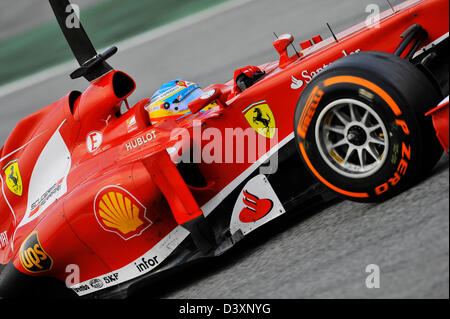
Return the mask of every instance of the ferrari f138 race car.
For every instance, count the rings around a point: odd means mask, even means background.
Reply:
[[[280,57],[278,61],[237,69],[232,80],[202,89],[190,82],[178,79],[163,87],[151,98],[145,99],[130,107],[128,99],[135,89],[135,81],[125,73],[115,70],[105,61],[118,50],[115,46],[98,55],[83,28],[69,28],[65,22],[70,14],[67,0],[49,0],[61,28],[80,66],[71,75],[73,79],[83,77],[91,83],[84,92],[72,91],[63,98],[20,121],[1,149],[0,248],[0,297],[11,298],[28,295],[44,296],[124,297],[132,287],[165,270],[202,258],[221,255],[254,230],[290,211],[304,209],[337,196],[363,202],[383,201],[412,186],[429,172],[448,148],[448,46],[449,2],[445,0],[409,0],[381,14],[378,27],[362,23],[327,39],[317,36],[300,44],[300,48],[290,53],[295,38],[289,34],[280,35],[273,44]]]

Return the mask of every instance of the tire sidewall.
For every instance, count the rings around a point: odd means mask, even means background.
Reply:
[[[421,145],[422,135],[416,115],[407,106],[409,100],[393,87],[380,80],[379,76],[352,69],[336,69],[322,74],[312,81],[305,89],[298,103],[295,116],[294,128],[296,132],[296,141],[299,147],[302,158],[313,174],[328,186],[332,185],[341,195],[348,192],[366,194],[369,199],[377,198],[381,200],[397,193],[403,189],[415,179],[421,165],[423,153]],[[389,135],[389,147],[383,165],[375,172],[364,178],[350,178],[335,171],[323,158],[319,151],[315,135],[315,131],[319,115],[324,108],[332,102],[344,98],[354,99],[364,103],[372,109],[381,119]],[[311,109],[311,101],[315,101],[316,107],[303,139],[299,132],[300,119],[307,105]],[[331,85],[327,84],[327,80],[339,78],[343,76],[360,79],[359,83],[338,82]],[[386,94],[379,94],[366,85],[366,81],[379,88]],[[402,114],[395,113],[392,107],[393,100]],[[300,148],[303,143],[304,154]],[[356,199],[364,201],[364,197]]]

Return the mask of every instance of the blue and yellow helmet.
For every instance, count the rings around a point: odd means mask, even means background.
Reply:
[[[177,79],[168,82],[161,86],[152,96],[148,110],[151,122],[153,123],[170,118],[177,119],[185,115],[190,113],[188,106],[190,102],[198,98],[203,92],[199,86],[196,83],[185,81],[181,79]]]

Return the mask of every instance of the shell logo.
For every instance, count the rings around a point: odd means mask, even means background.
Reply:
[[[152,221],[146,217],[147,208],[140,203],[136,198],[123,188],[118,186],[108,186],[100,190],[95,199],[94,208],[95,217],[102,228],[107,231],[115,233],[125,240],[141,235],[145,229],[152,225]]]

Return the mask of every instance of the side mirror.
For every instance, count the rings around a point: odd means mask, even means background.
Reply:
[[[198,112],[210,104],[215,101],[218,103],[221,108],[225,108],[228,106],[227,105],[223,99],[223,93],[220,87],[214,86],[205,92],[195,100],[189,103],[188,106],[191,112],[194,114]]]
[[[279,54],[280,56],[279,64],[280,68],[283,68],[290,64],[299,58],[301,53],[299,55],[295,55],[291,57],[288,56],[287,48],[290,45],[294,42],[294,38],[293,35],[289,34],[282,34],[275,42],[274,40],[273,45]]]

